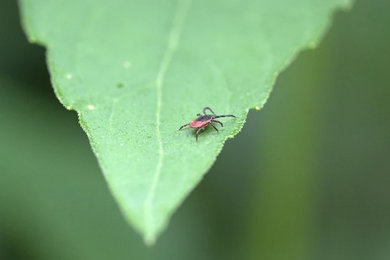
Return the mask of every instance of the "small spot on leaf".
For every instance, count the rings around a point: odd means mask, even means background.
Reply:
[[[123,62],[123,66],[125,69],[129,69],[131,66],[131,62],[129,61],[125,61]]]

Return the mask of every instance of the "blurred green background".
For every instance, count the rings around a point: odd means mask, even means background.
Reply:
[[[332,28],[317,49],[304,51],[290,67],[280,75],[270,98],[262,112],[251,111],[242,132],[233,140],[228,141],[210,172],[174,215],[167,229],[153,248],[144,247],[141,239],[125,222],[109,192],[86,137],[77,122],[76,113],[65,110],[55,98],[46,68],[44,48],[28,44],[21,29],[15,0],[0,0],[0,259],[69,259],[76,260],[95,259],[321,259],[390,259],[390,71],[390,6],[387,0],[358,0],[350,12],[336,12]]]

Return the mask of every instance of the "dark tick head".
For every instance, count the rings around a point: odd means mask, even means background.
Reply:
[[[202,121],[208,121],[214,118],[214,116],[212,115],[201,115],[195,120],[200,121],[204,122]]]

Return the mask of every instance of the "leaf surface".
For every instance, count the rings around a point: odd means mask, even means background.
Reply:
[[[297,0],[292,3],[280,0],[168,0],[164,1],[142,0],[120,0],[111,2],[92,0],[20,0],[24,26],[30,41],[39,43],[47,47],[47,59],[55,92],[65,107],[77,111],[82,126],[88,136],[110,188],[126,218],[144,237],[146,243],[153,243],[158,235],[166,225],[170,216],[180,203],[199,182],[215,160],[226,139],[238,133],[244,123],[248,110],[252,108],[261,109],[266,102],[278,73],[291,62],[295,55],[302,49],[315,46],[327,27],[333,11],[337,8],[347,8],[350,4],[350,0]],[[212,107],[217,114],[235,114],[237,118],[224,118],[218,133],[209,127],[201,133],[197,143],[192,129],[176,130],[182,125],[192,120],[206,106]]]

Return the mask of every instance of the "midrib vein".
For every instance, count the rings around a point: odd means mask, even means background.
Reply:
[[[145,239],[148,244],[154,243],[155,237],[154,222],[152,208],[156,187],[160,177],[164,153],[161,137],[160,128],[161,121],[162,97],[162,89],[165,75],[168,69],[175,51],[177,47],[182,29],[190,4],[191,0],[178,0],[172,25],[169,33],[168,42],[161,62],[159,68],[155,83],[157,96],[156,117],[156,135],[158,143],[158,160],[155,173],[153,177],[152,184],[144,203],[145,229],[146,232]]]

